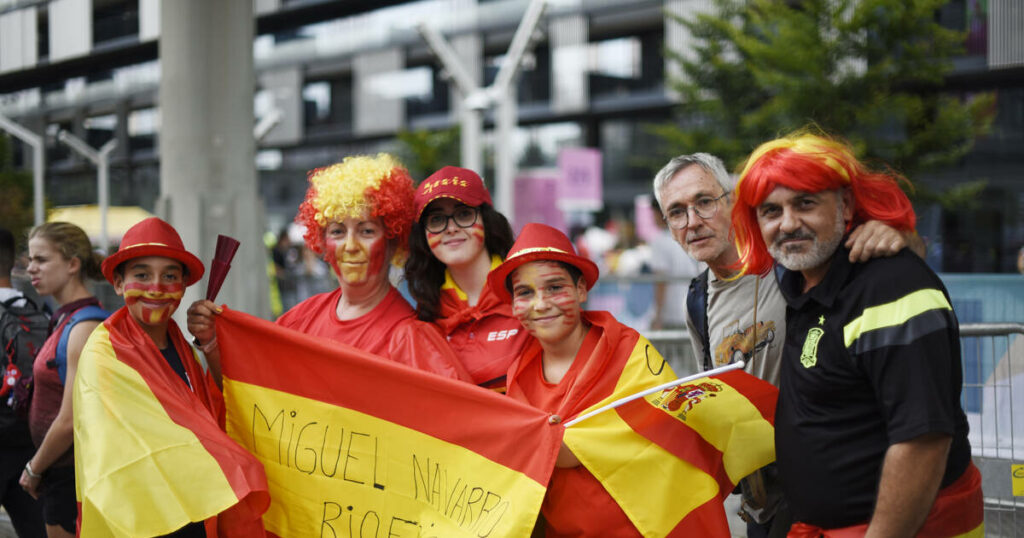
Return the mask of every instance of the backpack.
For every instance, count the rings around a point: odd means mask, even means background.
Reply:
[[[70,334],[73,327],[80,322],[93,320],[102,321],[109,317],[110,313],[96,305],[87,305],[75,311],[71,316],[64,328],[59,339],[54,358],[49,362],[47,366],[56,367],[60,379],[62,383],[66,383],[67,357],[67,350]]]
[[[27,416],[29,397],[32,380],[33,361],[49,334],[49,318],[29,297],[13,297],[0,304],[0,343],[3,347],[3,355],[0,359],[2,382],[0,386],[0,428],[7,427],[20,417]],[[21,306],[14,305],[23,301]]]
[[[710,351],[710,344],[707,309],[708,301],[708,288],[709,268],[705,270],[690,282],[686,302],[687,311],[691,321],[697,332],[703,345],[703,366],[705,371],[713,368]]]

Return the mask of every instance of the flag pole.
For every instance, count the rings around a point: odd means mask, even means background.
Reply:
[[[737,362],[675,380],[619,399],[606,405],[577,417],[564,423],[564,427],[568,428],[576,424],[603,412],[610,410],[636,399],[704,377],[712,376],[737,369],[741,369],[745,366],[745,361],[737,361]]]

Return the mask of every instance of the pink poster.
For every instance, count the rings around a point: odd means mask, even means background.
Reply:
[[[634,201],[635,227],[637,236],[645,242],[650,242],[657,234],[658,229],[654,219],[657,218],[651,205],[652,200],[652,196],[648,194],[636,195]]]
[[[603,208],[602,171],[602,156],[599,150],[592,148],[564,148],[559,152],[558,165],[562,175],[562,180],[559,185],[558,207],[565,211],[598,211]]]
[[[514,183],[515,199],[515,209],[513,221],[513,231],[517,234],[526,223],[533,222],[539,222],[559,229],[565,232],[567,230],[563,214],[557,205],[560,176],[558,169],[534,169],[532,170],[521,170]]]

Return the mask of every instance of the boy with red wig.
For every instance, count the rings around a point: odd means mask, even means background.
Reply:
[[[737,185],[733,220],[743,274],[764,274],[776,263],[785,268],[778,283],[788,306],[775,434],[779,473],[796,522],[789,536],[954,536],[981,532],[983,512],[979,473],[971,462],[966,417],[960,406],[961,372],[958,325],[943,284],[921,259],[905,249],[893,257],[853,263],[843,242],[850,229],[868,220],[880,220],[899,230],[912,230],[916,219],[911,205],[899,184],[907,180],[891,172],[874,172],[857,160],[849,146],[819,135],[799,133],[762,144],[749,158]]]

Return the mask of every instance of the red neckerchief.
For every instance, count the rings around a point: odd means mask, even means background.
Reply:
[[[477,304],[472,306],[458,296],[457,290],[451,289],[441,289],[440,315],[434,322],[446,336],[449,335],[461,326],[480,320],[488,316],[496,315],[511,318],[513,317],[511,305],[503,301],[491,291],[490,287],[485,284]]]

